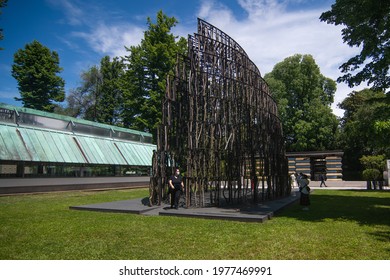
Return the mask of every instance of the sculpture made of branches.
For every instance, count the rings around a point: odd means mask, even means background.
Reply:
[[[162,103],[162,124],[158,131],[157,149],[153,157],[153,171],[150,188],[150,200],[152,204],[160,204],[167,186],[167,180],[177,165],[185,172],[185,203],[187,207],[204,207],[209,205],[220,206],[224,204],[232,204],[278,198],[290,194],[290,187],[288,183],[288,169],[285,154],[281,123],[277,111],[277,106],[269,91],[268,87],[255,64],[251,61],[241,46],[221,30],[198,18],[198,33],[188,37],[188,56],[178,57],[174,76],[167,79],[166,95]]]

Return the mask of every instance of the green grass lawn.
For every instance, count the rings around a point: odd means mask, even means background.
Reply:
[[[69,210],[69,206],[147,197],[147,189],[136,190],[118,190],[98,192],[72,192],[10,196],[0,197],[0,260],[38,259],[103,259],[107,260],[128,259],[142,259],[146,260],[159,259],[272,259],[276,260],[305,259],[390,259],[390,191],[366,191],[316,190],[311,196],[312,204],[309,211],[302,211],[298,204],[287,208],[265,223],[251,223],[217,220],[110,213]]]

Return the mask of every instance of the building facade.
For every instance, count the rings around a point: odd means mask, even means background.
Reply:
[[[316,181],[320,180],[321,175],[323,175],[329,180],[342,180],[342,163],[343,151],[325,151],[317,152],[311,151],[313,152],[293,152],[285,153],[288,159],[289,173],[303,173],[310,176],[311,180]]]
[[[73,177],[150,175],[153,151],[157,148],[152,143],[152,134],[98,123],[36,110],[0,104],[0,177]]]

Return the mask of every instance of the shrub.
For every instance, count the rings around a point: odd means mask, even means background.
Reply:
[[[374,181],[380,179],[381,175],[381,172],[377,169],[365,169],[362,174],[364,179],[368,181]]]

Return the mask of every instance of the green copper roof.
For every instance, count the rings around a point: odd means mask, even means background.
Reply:
[[[135,142],[73,134],[50,130],[38,129],[26,127],[20,127],[12,125],[5,125],[0,123],[0,161],[7,161],[43,162],[52,163],[89,164],[120,165],[145,166],[151,166],[153,150],[156,149],[155,145]]]
[[[88,164],[111,165],[151,166],[153,151],[157,147],[151,143],[151,134],[128,129],[105,125],[29,109],[0,104],[1,113],[0,120],[0,161],[12,161],[37,162],[63,164]],[[50,129],[51,126],[58,129]]]
[[[121,139],[144,142],[148,143],[152,143],[152,135],[149,133],[116,126],[103,124],[96,122],[76,118],[27,108],[14,106],[0,103],[0,122],[17,124],[25,126],[31,126],[64,131],[69,131],[83,134],[87,134],[111,137]]]

